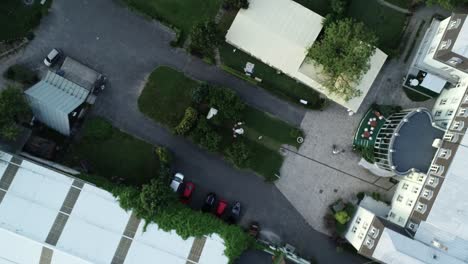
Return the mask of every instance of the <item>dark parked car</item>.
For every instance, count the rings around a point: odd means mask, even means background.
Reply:
[[[258,237],[260,230],[259,224],[256,222],[252,222],[249,227],[249,229],[248,234],[255,238],[259,238]]]
[[[185,204],[188,204],[190,201],[195,188],[195,187],[194,183],[190,182],[186,182],[184,185],[184,189],[181,196],[181,202]]]
[[[207,212],[212,210],[215,204],[217,199],[216,198],[216,194],[214,193],[209,193],[206,197],[204,203],[203,208],[202,206],[202,211]]]
[[[221,199],[218,204],[216,210],[216,216],[221,217],[223,216],[221,215],[223,215],[225,211],[228,206],[228,205],[227,201]]]

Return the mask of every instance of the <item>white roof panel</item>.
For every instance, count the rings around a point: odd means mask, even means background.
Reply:
[[[2,152],[0,152],[0,181],[9,164],[8,162],[11,160],[12,156],[9,154]]]
[[[437,93],[440,93],[444,87],[447,82],[443,79],[437,76],[430,73],[427,73],[422,82],[421,85],[422,86],[428,89]]]
[[[142,221],[139,226],[134,238],[132,245],[129,252],[126,263],[142,263],[146,259],[151,256],[155,258],[160,255],[163,258],[170,257],[166,254],[171,254],[177,256],[177,259],[186,259],[189,255],[194,240],[193,236],[185,240],[178,236],[174,231],[166,232],[158,228],[156,224],[149,225],[144,233],[143,231],[145,223]],[[144,255],[145,251],[148,255]],[[165,262],[169,264],[173,262]],[[129,256],[133,256],[130,259]]]
[[[422,264],[426,263],[431,264],[463,264],[463,262],[442,252],[442,251],[426,245],[387,228],[385,228],[375,249],[372,257],[387,264],[399,264],[403,263],[408,264]]]
[[[42,251],[42,245],[31,240],[26,237],[21,236],[7,230],[0,228],[0,264],[24,264],[39,263],[40,256]]]
[[[217,234],[213,234],[207,238],[204,248],[200,257],[199,263],[214,263],[212,264],[219,263],[228,263],[228,259],[224,254],[225,247],[224,245],[224,241]]]
[[[227,42],[232,44],[251,54],[266,63],[290,75],[294,75],[298,70],[307,52],[308,47],[314,42],[321,30],[323,17],[307,9],[293,1],[287,0],[251,0],[248,9],[240,9],[226,36]]]

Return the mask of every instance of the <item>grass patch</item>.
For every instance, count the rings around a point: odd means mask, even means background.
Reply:
[[[65,161],[74,167],[79,166],[81,161],[86,161],[89,165],[92,173],[98,174],[112,181],[121,181],[120,178],[125,183],[139,186],[148,182],[152,178],[158,175],[160,166],[157,158],[153,151],[153,146],[118,130],[105,120],[98,118],[94,118],[85,121],[83,128],[83,137],[77,142],[71,145],[66,157]]]
[[[197,22],[208,19],[213,20],[222,4],[222,0],[123,0],[127,5],[151,17],[152,18],[175,27],[181,31],[179,42],[179,44],[183,43],[193,27]]]
[[[25,37],[30,32],[37,26],[38,26],[43,15],[45,15],[52,1],[47,1],[47,5],[41,5],[39,1],[34,1],[34,5],[25,5],[21,0],[2,0],[0,7],[0,41],[17,39]]]
[[[309,103],[306,107],[313,109],[319,109],[322,107],[323,101],[320,97],[319,93],[309,87],[298,82],[284,74],[277,74],[276,70],[253,57],[238,49],[234,52],[232,51],[236,48],[226,43],[220,47],[221,58],[224,65],[238,72],[239,75],[244,75],[243,70],[247,62],[255,63],[254,76],[263,80],[258,83],[259,86],[284,99],[299,104],[299,100],[303,99],[309,102]]]
[[[139,110],[144,113],[156,121],[170,128],[177,126],[184,115],[185,110],[191,103],[191,95],[192,91],[198,84],[197,82],[185,76],[181,73],[167,67],[160,67],[151,74],[141,95],[138,100]]]
[[[365,0],[352,0],[348,8],[348,16],[349,16],[363,22],[370,30],[374,31],[379,40],[378,46],[385,52],[389,54],[395,53],[395,51],[398,47],[407,21],[407,16],[404,14],[381,4],[374,0],[373,1]]]
[[[404,91],[407,97],[411,100],[415,102],[421,102],[426,101],[432,98],[430,98],[430,97],[418,92],[411,89],[405,88],[403,88]]]
[[[198,110],[199,114],[197,124],[201,124],[209,108],[208,102],[194,103],[191,96],[200,83],[187,77],[182,73],[167,67],[160,67],[153,72],[139,99],[140,110],[155,121],[161,123],[171,129],[178,125],[183,118],[186,108],[192,107]],[[287,144],[300,147],[296,140],[298,136],[303,136],[302,131],[276,118],[256,109],[246,106],[242,111],[240,120],[244,122],[245,135],[241,138],[246,141],[250,154],[246,167],[261,175],[270,181],[275,180],[283,161],[283,157],[279,153],[279,149],[282,144]],[[223,113],[219,113],[216,117],[208,122],[213,131],[220,136],[220,142],[218,147],[209,150],[224,154],[235,142],[232,131],[233,125],[237,120],[214,121]],[[204,146],[199,139],[205,135],[211,135],[204,132],[200,133],[196,124],[189,133],[183,133],[194,142]],[[210,89],[228,89],[226,88],[218,87]]]

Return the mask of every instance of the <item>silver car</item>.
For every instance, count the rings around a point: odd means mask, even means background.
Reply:
[[[44,60],[44,64],[48,67],[54,66],[52,65],[55,64],[59,58],[60,58],[61,54],[60,50],[54,48],[54,49],[51,50]]]
[[[170,186],[174,191],[175,192],[177,192],[182,184],[184,179],[184,175],[180,173],[176,173],[173,178],[171,183]]]

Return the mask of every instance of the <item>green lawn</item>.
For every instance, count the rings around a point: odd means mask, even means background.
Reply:
[[[382,5],[375,0],[351,0],[348,10],[348,15],[364,23],[369,29],[374,31],[379,40],[378,47],[387,53],[394,53],[396,49],[398,49],[405,25],[408,17],[404,14]]]
[[[186,77],[179,72],[167,67],[160,67],[151,74],[145,87],[138,101],[140,111],[146,114],[153,119],[171,129],[177,125],[183,117],[185,109],[191,104],[191,91],[199,84],[195,81]]]
[[[39,24],[42,16],[47,13],[47,10],[53,0],[48,0],[46,5],[41,5],[39,0],[34,1],[34,5],[26,5],[20,0],[2,0],[0,7],[0,41],[7,40],[12,40],[24,37]]]
[[[122,0],[131,7],[153,18],[176,27],[181,31],[181,38],[179,43],[184,41],[194,25],[198,22],[207,19],[214,19],[222,3],[222,0]]]
[[[249,168],[268,179],[269,180],[274,180],[280,169],[284,158],[279,154],[279,147],[283,144],[289,144],[298,147],[297,136],[303,136],[302,131],[272,116],[248,106],[247,105],[242,115],[243,115],[245,134],[245,139],[252,155],[249,161]],[[140,111],[157,122],[161,123],[171,129],[175,127],[183,117],[185,109],[190,106],[200,109],[201,106],[196,104],[191,101],[192,90],[200,83],[187,77],[182,73],[167,67],[160,67],[153,71],[139,99]],[[222,138],[221,146],[218,152],[223,154],[225,149],[231,145],[233,141],[232,134],[232,126],[225,126],[225,124],[216,124],[212,123],[215,129]],[[201,119],[206,113],[201,112]],[[228,89],[220,87],[216,89]]]
[[[83,136],[81,140],[71,145],[69,150],[65,158],[66,162],[74,167],[79,166],[81,161],[85,161],[90,165],[92,174],[100,175],[114,181],[120,178],[126,183],[136,185],[141,185],[148,182],[152,178],[158,175],[159,169],[159,162],[156,156],[153,152],[153,146],[118,130],[110,125],[107,121],[97,118],[86,120],[83,127]]]
[[[257,77],[263,80],[258,85],[276,95],[282,98],[298,104],[300,99],[303,99],[309,102],[308,107],[312,109],[319,109],[322,105],[322,101],[319,96],[319,93],[308,87],[283,74],[277,74],[276,70],[238,49],[233,53],[234,47],[226,43],[220,47],[221,58],[224,65],[236,71],[238,75],[245,76],[242,78],[249,78],[243,74],[243,70],[247,62],[255,63],[255,65],[253,77]]]

